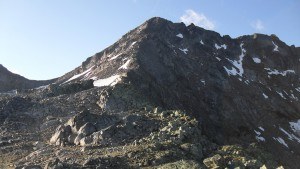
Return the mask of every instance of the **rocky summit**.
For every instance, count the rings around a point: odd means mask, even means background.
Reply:
[[[4,74],[12,75],[5,69],[0,69],[0,139],[0,168],[37,169],[41,168],[48,169],[141,168],[160,168],[164,169],[183,168],[247,168],[251,169],[282,168],[298,169],[300,165],[300,48],[287,45],[274,35],[255,34],[232,38],[228,35],[222,36],[216,32],[206,30],[192,24],[187,26],[182,23],[174,23],[156,16],[127,33],[118,41],[104,50],[88,58],[77,68],[56,79],[33,85],[24,85],[27,83],[7,83],[10,77]],[[18,88],[20,92],[7,92]]]

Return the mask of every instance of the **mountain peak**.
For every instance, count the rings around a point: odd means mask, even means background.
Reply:
[[[170,162],[185,159],[194,160],[210,168],[216,168],[208,164],[220,164],[219,168],[246,166],[245,161],[254,161],[255,165],[249,167],[258,168],[265,164],[269,166],[268,162],[274,160],[291,168],[299,168],[300,152],[300,113],[300,78],[299,57],[298,48],[288,46],[276,37],[260,34],[243,36],[238,38],[234,38],[192,25],[186,26],[182,23],[174,23],[159,17],[154,17],[145,22],[140,26],[129,32],[116,42],[107,48],[84,61],[80,66],[59,78],[55,83],[47,88],[32,90],[30,94],[23,93],[28,96],[33,97],[32,108],[20,113],[36,120],[32,130],[43,136],[37,140],[63,146],[61,149],[69,150],[59,159],[77,159],[68,155],[74,154],[79,149],[73,147],[78,145],[90,147],[82,149],[81,154],[97,157],[103,152],[103,148],[108,148],[112,151],[117,151],[122,161],[128,161],[132,167],[141,168],[135,164],[142,163],[142,167],[159,166],[165,163],[163,158]],[[85,162],[79,160],[78,164],[93,168],[98,163],[105,161],[103,156],[98,159]],[[232,147],[240,152],[246,147],[251,156],[240,153],[241,158],[228,152],[228,147]],[[10,109],[17,106],[3,106],[5,112],[17,112]],[[250,152],[255,146],[263,147],[262,151]],[[29,161],[28,153],[20,161],[24,164]],[[42,162],[50,156],[36,156]],[[164,156],[156,155],[156,150],[168,150],[168,152],[158,152]],[[50,150],[53,146],[44,146],[43,150]],[[84,107],[91,111],[78,112]],[[270,156],[265,153],[256,153],[265,151],[274,155]],[[223,162],[210,162],[218,158]],[[49,139],[49,133],[44,131],[50,131],[53,137]],[[233,161],[238,159],[243,159],[242,163]],[[270,160],[259,156],[265,154]],[[149,155],[144,149],[151,150]],[[155,162],[143,163],[155,159]],[[42,129],[36,131],[38,125]],[[226,145],[242,145],[244,146],[228,146]],[[277,168],[277,164],[269,168]],[[168,155],[171,148],[172,156]],[[124,147],[123,150],[114,147]],[[285,155],[279,157],[278,153]],[[17,132],[5,132],[9,134]]]
[[[172,22],[168,20],[161,17],[153,17],[149,19],[145,22],[148,23],[161,23]]]

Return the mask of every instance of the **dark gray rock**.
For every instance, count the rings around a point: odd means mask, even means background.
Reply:
[[[56,79],[41,81],[31,80],[24,78],[24,77],[17,74],[11,72],[2,65],[0,63],[0,92],[5,92],[18,89],[19,90],[29,89],[45,85],[49,84],[55,81]]]
[[[57,158],[55,159],[50,161],[45,165],[44,169],[66,169],[66,165],[63,163]]]
[[[83,134],[83,136],[87,136],[91,134],[96,131],[96,129],[95,125],[89,122],[85,124],[79,129],[78,134]]]
[[[55,134],[51,137],[50,142],[51,144],[62,145],[64,145],[67,141],[68,143],[68,138],[71,134],[71,127],[69,125],[65,126],[63,125],[61,125],[57,127]]]

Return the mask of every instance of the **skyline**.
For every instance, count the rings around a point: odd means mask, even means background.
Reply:
[[[168,0],[158,0],[152,1],[132,0],[101,2],[92,0],[87,3],[82,0],[74,2],[70,0],[62,1],[55,0],[50,2],[41,2],[37,0],[28,1],[22,0],[11,1],[5,0],[0,0],[0,63],[11,71],[30,79],[43,80],[59,77],[77,67],[89,57],[111,45],[119,39],[126,33],[138,26],[150,18],[157,16],[176,22],[183,22],[187,24],[193,23],[203,28],[215,31],[223,35],[229,35],[233,38],[244,35],[255,34],[253,33],[273,34],[277,35],[281,40],[290,45],[300,46],[300,22],[298,17],[299,15],[300,2],[295,0],[281,1],[274,2],[270,0],[266,1],[257,0],[238,2],[232,0],[198,1],[189,0],[182,2],[178,0],[174,1]]]

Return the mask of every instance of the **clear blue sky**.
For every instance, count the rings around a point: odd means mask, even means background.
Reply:
[[[300,47],[300,0],[294,0],[184,0],[75,0],[51,0],[47,1],[37,0],[0,0],[0,63],[9,69],[26,77],[32,79],[48,79],[60,76],[78,66],[88,57],[102,50],[118,40],[121,36],[153,16],[159,16],[175,22],[183,21],[187,23],[194,22],[199,25],[209,29],[213,29],[223,35],[227,34],[233,37],[258,32],[266,34],[275,34],[289,45],[295,44]]]

